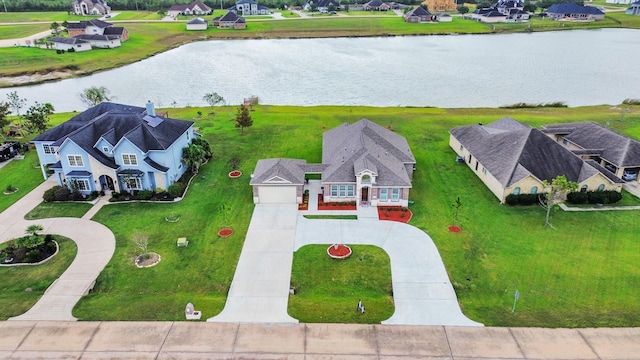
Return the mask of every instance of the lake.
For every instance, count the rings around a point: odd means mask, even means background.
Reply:
[[[382,37],[366,38],[289,39],[204,41],[188,44],[134,64],[84,77],[31,86],[0,89],[0,99],[5,100],[7,93],[14,90],[31,104],[35,101],[52,103],[57,111],[84,110],[78,95],[83,89],[93,86],[104,86],[110,90],[113,101],[142,106],[150,99],[159,107],[206,105],[202,98],[206,93],[217,92],[233,105],[252,95],[258,96],[261,104],[284,105],[336,105],[467,107],[496,107],[520,102],[537,103],[561,101],[571,106],[607,104],[618,104],[627,98],[640,98],[640,72],[635,64],[640,55],[640,30],[622,29],[600,29],[516,34]]]

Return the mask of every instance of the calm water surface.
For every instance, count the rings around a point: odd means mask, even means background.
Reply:
[[[143,105],[148,99],[162,107],[204,105],[203,94],[216,91],[231,104],[239,104],[245,96],[258,95],[262,104],[285,105],[331,105],[414,106],[459,107],[494,107],[521,102],[533,103],[562,101],[571,106],[621,103],[625,98],[640,98],[640,72],[635,64],[640,56],[640,30],[616,29],[604,29],[523,34],[318,39],[205,41],[189,44],[131,65],[86,77],[32,86],[0,89],[0,99],[6,99],[6,93],[15,90],[28,101],[51,102],[59,112],[85,109],[78,96],[80,90],[93,86],[106,86],[118,102]]]

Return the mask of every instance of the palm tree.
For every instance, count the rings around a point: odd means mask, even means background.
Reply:
[[[41,225],[35,224],[28,226],[25,231],[28,234],[32,237],[36,237],[40,234],[37,233],[41,231],[44,229]]]

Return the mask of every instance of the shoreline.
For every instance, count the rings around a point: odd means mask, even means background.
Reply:
[[[516,28],[509,30],[502,29],[485,32],[452,32],[407,34],[399,33],[359,33],[355,34],[351,31],[326,29],[326,31],[298,32],[293,32],[288,35],[280,36],[277,32],[271,33],[236,34],[239,36],[215,36],[207,35],[196,37],[167,46],[146,56],[94,70],[71,70],[66,65],[55,68],[51,68],[6,75],[0,75],[0,88],[8,88],[28,86],[93,75],[100,72],[114,69],[135,63],[182,46],[199,41],[224,40],[267,40],[288,39],[292,40],[305,39],[340,38],[361,38],[409,36],[450,36],[473,35],[499,35],[525,33],[582,30],[590,30],[595,28],[566,28],[531,30]],[[627,27],[598,27],[594,29],[635,29]]]

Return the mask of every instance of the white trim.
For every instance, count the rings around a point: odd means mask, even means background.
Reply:
[[[124,153],[120,155],[122,156],[123,165],[134,166],[138,166],[137,155],[133,153]]]
[[[84,163],[82,155],[73,154],[69,154],[68,156],[67,154],[67,160],[70,167],[84,167]],[[72,157],[73,159],[73,164],[72,161]]]

